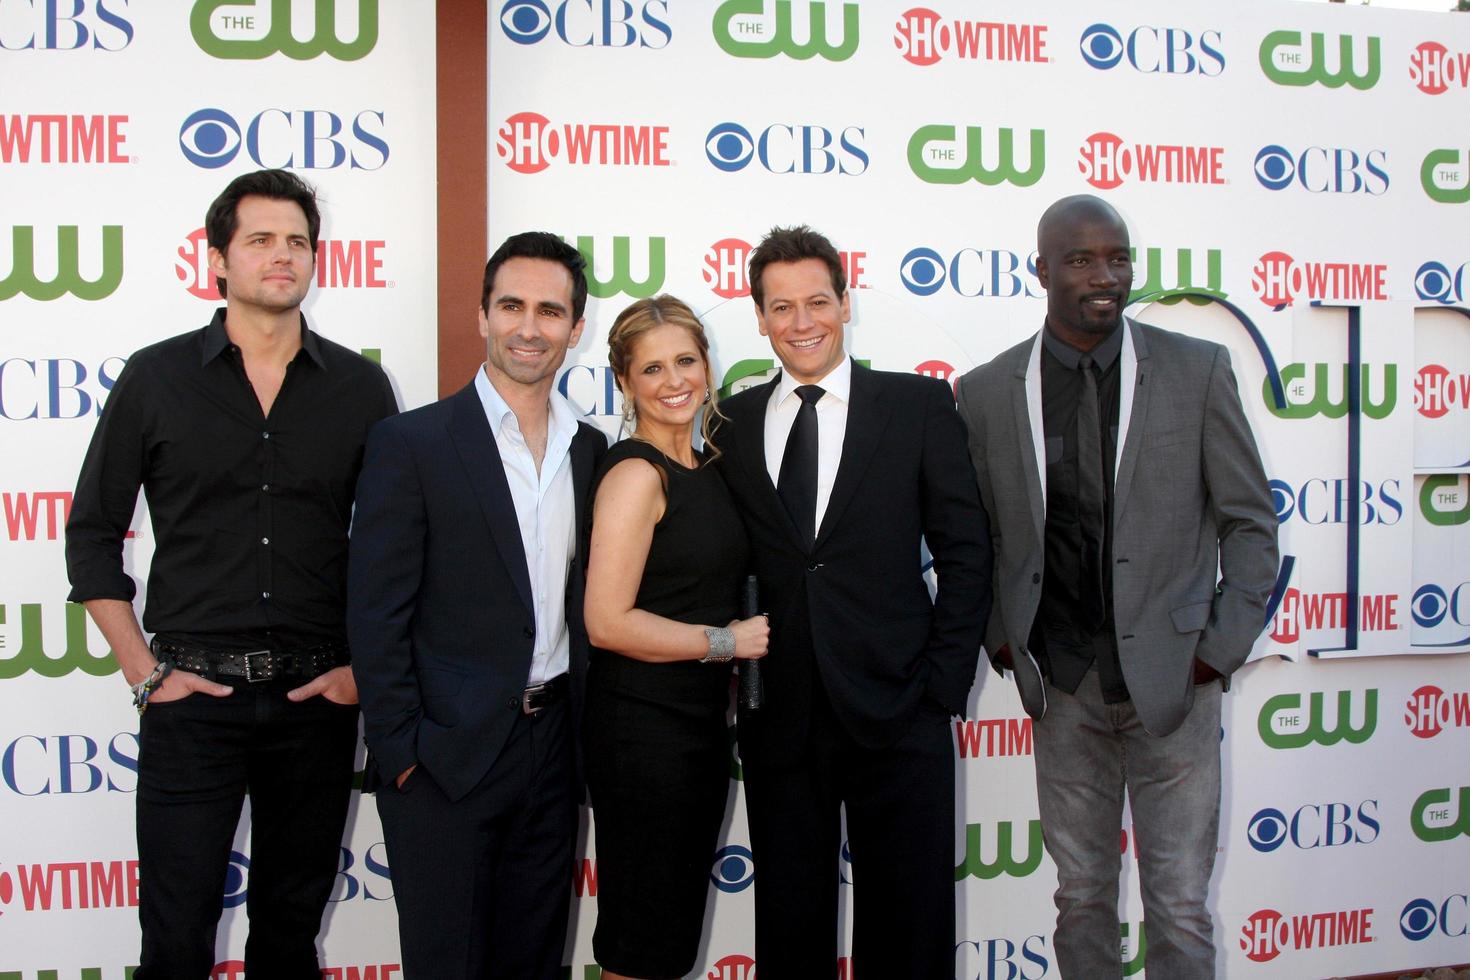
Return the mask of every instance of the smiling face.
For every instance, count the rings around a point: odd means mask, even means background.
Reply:
[[[1091,350],[1119,325],[1131,290],[1133,273],[1127,228],[1120,217],[1106,204],[1094,198],[1079,198],[1047,211],[1039,233],[1037,269],[1038,279],[1047,292],[1047,325],[1061,340],[1081,350]]]
[[[507,260],[497,271],[487,299],[488,309],[479,310],[479,329],[487,344],[487,376],[503,393],[505,384],[549,388],[570,347],[578,343],[585,321],[573,319],[572,278],[566,267],[552,260],[517,257]]]
[[[223,252],[213,247],[208,252],[210,267],[217,277],[227,279],[227,306],[232,309],[249,308],[271,314],[288,313],[299,307],[311,285],[315,263],[305,212],[295,201],[248,194],[240,200],[236,209],[237,223],[235,232]]]
[[[638,431],[646,436],[650,428],[690,428],[703,401],[708,385],[707,365],[697,342],[689,330],[676,324],[666,323],[643,332],[633,344],[628,361],[628,373],[619,379],[625,397],[633,399]]]
[[[769,338],[773,350],[787,372],[803,384],[817,383],[846,357],[843,344],[844,326],[851,316],[848,292],[837,295],[828,266],[818,257],[792,262],[774,262],[762,271],[763,305],[756,310],[760,333]]]

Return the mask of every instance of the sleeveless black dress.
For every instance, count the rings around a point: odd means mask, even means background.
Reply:
[[[583,733],[586,774],[593,811],[598,877],[598,917],[593,939],[594,956],[603,969],[643,978],[682,978],[693,968],[704,918],[710,871],[730,789],[731,752],[726,720],[731,691],[732,665],[694,662],[648,663],[593,647],[589,671]],[[628,438],[610,448],[594,481],[594,490],[611,467],[628,458],[646,459],[665,475],[667,508],[655,527],[635,607],[682,622],[721,627],[737,617],[740,589],[747,567],[748,544],[745,529],[721,476],[712,465],[684,468],[647,443]]]

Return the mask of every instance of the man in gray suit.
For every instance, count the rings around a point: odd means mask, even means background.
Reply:
[[[1132,810],[1147,928],[1149,974],[1182,980],[1214,977],[1213,925],[1205,903],[1217,845],[1220,793],[1220,694],[1260,633],[1277,568],[1276,521],[1267,483],[1224,347],[1127,320],[1122,314],[1133,282],[1128,231],[1117,211],[1096,196],[1074,196],[1054,203],[1039,221],[1037,275],[1049,294],[1043,331],[962,377],[957,394],[995,545],[995,606],[984,643],[995,667],[1013,670],[1025,709],[1035,720],[1035,755],[1040,811],[1048,851],[1058,868],[1056,956],[1064,978],[1120,977],[1119,839],[1125,786]]]

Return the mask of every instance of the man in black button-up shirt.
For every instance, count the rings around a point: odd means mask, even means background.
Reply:
[[[138,980],[206,976],[215,960],[214,939],[231,845],[244,796],[251,795],[252,824],[246,968],[252,977],[317,979],[315,939],[336,868],[349,795],[357,725],[357,693],[346,651],[344,617],[347,534],[367,430],[397,409],[392,389],[380,367],[308,330],[299,308],[314,275],[320,217],[311,188],[287,171],[264,171],[237,178],[213,204],[206,219],[210,264],[226,304],[206,327],[139,350],[129,361],[109,397],[83,464],[66,533],[71,600],[83,602],[109,642],[124,676],[148,709],[141,719],[137,813],[143,938]],[[132,607],[136,584],[125,567],[123,546],[140,486],[146,493],[156,545],[141,629]]]

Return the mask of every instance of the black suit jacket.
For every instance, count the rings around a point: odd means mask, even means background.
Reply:
[[[738,394],[720,403],[729,420],[714,437],[723,454],[720,465],[749,531],[753,563],[772,628],[770,654],[762,661],[767,703],[757,719],[741,719],[742,751],[794,752],[803,745],[810,702],[796,659],[782,652],[807,643],[838,720],[858,743],[874,748],[889,745],[908,730],[915,710],[926,696],[950,713],[962,713],[974,677],[990,604],[991,548],[986,514],[981,506],[962,426],[947,385],[922,376],[872,371],[854,363],[845,438],[830,500],[810,553],[783,506],[768,473],[763,439],[767,403],[780,379]],[[932,600],[921,571],[921,538],[929,545],[938,579],[938,593]],[[797,600],[805,592],[805,616]]]
[[[369,433],[350,539],[347,624],[368,745],[381,780],[391,780],[415,763],[423,767],[452,801],[464,797],[492,767],[516,718],[531,664],[535,625],[528,569],[508,482],[479,397],[472,384],[442,401],[384,420]],[[566,611],[570,633],[571,697],[574,718],[579,720],[587,666],[587,640],[582,621],[585,510],[590,479],[607,445],[603,434],[581,422],[570,449],[579,545],[567,579]]]

